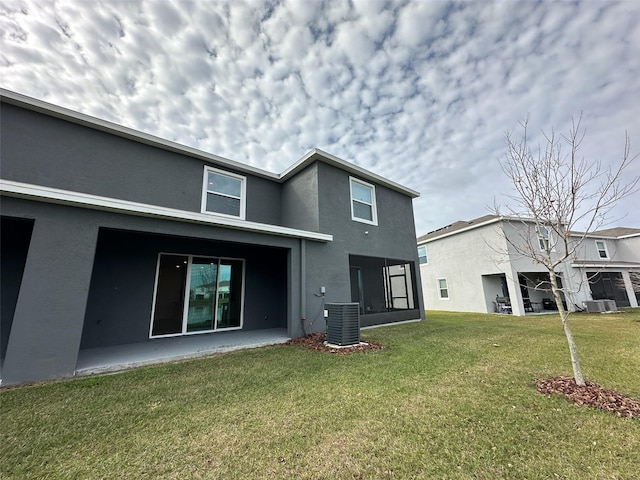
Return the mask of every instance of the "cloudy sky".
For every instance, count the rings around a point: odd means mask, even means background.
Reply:
[[[1,87],[242,162],[279,173],[315,146],[422,193],[414,202],[417,234],[423,234],[453,222],[485,215],[495,202],[506,204],[510,186],[498,163],[505,156],[505,131],[519,132],[519,121],[529,115],[533,144],[539,143],[540,130],[566,132],[572,117],[582,114],[586,135],[581,154],[608,163],[620,160],[627,130],[635,153],[640,151],[640,1],[539,2],[487,1],[455,3],[438,1],[290,1],[286,2],[238,1],[101,1],[5,0],[0,3],[0,81]],[[640,227],[640,195],[619,204],[617,225]],[[639,158],[627,175],[640,175]]]

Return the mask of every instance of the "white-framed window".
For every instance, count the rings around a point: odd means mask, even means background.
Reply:
[[[205,166],[204,173],[202,202],[200,210],[204,213],[214,213],[220,215],[245,219],[246,203],[246,177],[223,171],[211,167]]]
[[[374,225],[378,224],[376,203],[375,190],[375,186],[350,176],[351,213],[352,215],[352,220]]]
[[[549,246],[551,239],[551,235],[549,229],[543,226],[538,230],[538,239],[539,247],[541,251],[546,251]]]
[[[447,280],[446,278],[438,278],[437,281],[438,294],[440,299],[443,299],[448,300],[449,298],[449,294]]]
[[[599,258],[604,259],[608,259],[609,257],[606,241],[602,240],[596,240],[595,243]]]
[[[419,263],[422,264],[427,264],[428,262],[426,247],[427,246],[419,246],[418,249],[418,253]]]
[[[240,259],[165,253],[159,253],[157,263],[150,330],[150,338],[165,337],[241,329],[243,325],[244,279],[244,260]]]

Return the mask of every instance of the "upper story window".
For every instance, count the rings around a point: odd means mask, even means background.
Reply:
[[[538,239],[540,250],[545,251],[549,248],[550,237],[550,233],[548,228],[543,226],[539,229],[538,234]]]
[[[418,253],[419,263],[422,264],[426,264],[428,263],[427,259],[427,255],[426,246],[419,246],[418,249]]]
[[[375,187],[372,185],[357,179],[350,177],[351,206],[352,220],[375,225],[377,225],[377,213],[375,193]]]
[[[246,197],[246,178],[242,176],[219,170],[209,167],[205,167],[202,203],[202,213],[207,212],[245,219]]]
[[[606,259],[610,258],[609,257],[606,242],[603,240],[596,240],[595,242],[598,253],[599,258]]]

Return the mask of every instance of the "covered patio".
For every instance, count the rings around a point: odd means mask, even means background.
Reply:
[[[482,275],[482,279],[487,313],[495,313],[525,315],[537,315],[557,312],[557,306],[553,298],[549,274],[545,272],[516,272],[511,279],[505,274]],[[562,288],[562,279],[559,274],[557,278],[560,288]],[[560,292],[566,309],[567,306],[564,293]],[[517,282],[512,281],[517,277]]]

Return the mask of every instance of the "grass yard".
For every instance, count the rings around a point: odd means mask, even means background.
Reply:
[[[383,343],[385,349],[340,356],[285,345],[263,348],[103,376],[0,391],[0,478],[129,479],[245,478],[374,479],[394,478],[487,479],[634,479],[640,476],[640,422],[568,403],[562,396],[544,397],[534,389],[535,379],[571,374],[569,355],[559,319],[555,316],[519,317],[492,315],[428,312],[428,321],[363,331],[363,337]],[[640,400],[640,309],[619,314],[571,316],[585,378]]]

